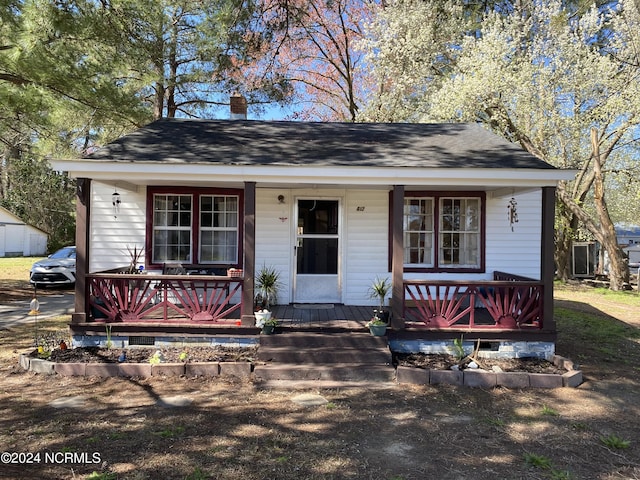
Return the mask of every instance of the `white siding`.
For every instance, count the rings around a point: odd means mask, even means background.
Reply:
[[[375,299],[369,299],[367,291],[371,281],[377,276],[391,276],[388,272],[388,192],[384,190],[306,190],[262,189],[258,188],[256,194],[256,269],[259,270],[262,265],[273,266],[282,273],[282,287],[279,297],[279,303],[292,303],[293,274],[294,270],[293,257],[295,226],[295,202],[297,197],[316,198],[340,198],[342,211],[341,246],[342,260],[340,266],[342,282],[342,302],[346,304],[375,305]],[[284,195],[284,203],[279,204],[278,195]],[[365,209],[358,212],[358,207]]]
[[[271,266],[281,273],[281,281],[282,285],[279,294],[278,303],[287,304],[291,302],[293,245],[292,241],[293,227],[293,198],[291,190],[281,189],[258,189],[256,191],[256,272],[264,265]],[[284,203],[279,203],[278,198],[279,194],[284,196]]]
[[[121,201],[118,215],[114,217],[112,199],[115,187],[92,181],[90,240],[91,249],[89,257],[89,271],[93,273],[116,268],[127,267],[130,263],[130,257],[127,247],[140,249],[145,247],[146,212],[146,189],[140,186],[136,192],[117,188]],[[144,257],[140,263],[144,264]]]
[[[344,303],[359,305],[376,305],[377,300],[369,298],[368,291],[369,287],[376,276],[385,277],[392,277],[388,270],[389,252],[389,226],[388,222],[389,210],[389,192],[385,190],[354,190],[347,192],[344,211],[345,224],[343,243],[345,247]]]
[[[509,223],[507,206],[511,197],[490,199],[487,204],[487,219],[486,254],[487,278],[492,278],[493,271],[497,270],[528,277],[540,280],[542,215],[541,208],[541,192],[537,191],[513,196],[517,203],[518,222],[513,224],[513,232]]]
[[[388,269],[389,228],[388,224],[389,206],[389,193],[385,190],[316,190],[257,189],[256,226],[256,269],[264,264],[275,267],[282,273],[283,286],[279,300],[282,304],[292,302],[293,248],[295,201],[296,197],[340,198],[342,207],[342,227],[341,234],[342,262],[341,266],[342,286],[342,303],[355,305],[375,305],[376,301],[368,297],[368,288],[375,276],[390,277]],[[507,214],[507,206],[510,198],[487,199],[486,217],[486,272],[481,274],[455,273],[405,273],[405,279],[457,280],[489,280],[493,278],[493,271],[498,270],[538,279],[540,275],[541,196],[540,191],[516,196],[519,221],[511,232]],[[278,195],[284,195],[284,204],[278,203]]]
[[[45,255],[47,248],[47,242],[48,238],[46,234],[34,228],[27,225],[26,227],[25,235],[24,256],[36,256]]]
[[[23,254],[25,239],[25,225],[7,225],[6,228],[4,249],[7,256],[19,256]]]
[[[298,190],[257,188],[256,196],[256,270],[263,265],[272,266],[281,272],[282,286],[279,297],[279,303],[292,303],[293,243],[295,228],[295,201],[297,197],[340,198],[342,210],[341,246],[342,260],[340,267],[342,282],[342,303],[354,305],[375,305],[376,300],[368,298],[368,288],[375,276],[390,277],[388,269],[389,228],[388,224],[389,194],[388,190]],[[429,274],[405,273],[406,279],[470,279],[474,280],[491,279],[494,270],[499,270],[533,278],[540,279],[541,192],[516,195],[519,221],[511,232],[507,214],[507,206],[510,198],[487,199],[486,238],[486,274]],[[130,262],[126,246],[140,248],[145,246],[145,226],[146,192],[143,186],[136,191],[118,190],[122,200],[119,213],[115,219],[111,199],[113,187],[93,181],[92,195],[90,272],[94,272],[127,266]],[[279,203],[278,195],[284,195],[284,203]]]

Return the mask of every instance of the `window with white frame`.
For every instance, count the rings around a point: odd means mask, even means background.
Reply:
[[[438,262],[440,267],[457,267],[480,268],[480,200],[476,198],[441,198],[440,200]]]
[[[404,263],[407,270],[463,270],[480,271],[483,267],[483,242],[482,219],[483,195],[455,196],[435,193],[431,195],[419,194],[405,196],[403,215],[404,237]]]
[[[434,263],[433,254],[434,217],[433,198],[405,198],[404,207],[404,263],[406,264],[427,267],[433,267]]]
[[[150,244],[151,264],[159,264],[177,262],[191,264],[230,265],[237,264],[240,256],[240,247],[239,243],[241,219],[240,195],[226,194],[218,194],[211,190],[198,189],[182,194],[175,194],[162,187],[156,187],[150,193],[149,203],[153,210]]]
[[[200,263],[236,263],[238,250],[238,196],[223,196],[201,195],[200,200],[200,253],[199,257]]]
[[[191,262],[192,252],[192,237],[193,199],[191,195],[156,194],[153,198],[153,263],[178,262]]]

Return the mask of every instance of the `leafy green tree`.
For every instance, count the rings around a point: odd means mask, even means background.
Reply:
[[[41,159],[25,154],[11,162],[8,173],[9,181],[8,195],[1,202],[3,206],[13,212],[26,222],[39,228],[49,233],[48,251],[53,251],[65,245],[73,243],[75,231],[75,219],[73,205],[75,194],[75,183],[69,179],[67,175],[50,171],[47,160]]]
[[[55,211],[48,216],[40,208],[68,209],[65,213],[71,216],[74,206],[53,196],[55,188],[44,180],[67,181],[53,172],[43,175],[47,157],[73,157],[131,131],[155,118],[179,116],[212,116],[216,108],[228,104],[229,82],[213,80],[217,72],[227,67],[228,51],[241,55],[252,46],[242,42],[243,23],[248,17],[241,1],[231,0],[204,2],[193,0],[115,0],[97,2],[93,0],[3,0],[0,6],[0,200],[13,211],[54,235],[70,239],[64,221],[53,221]],[[26,192],[30,192],[32,201],[24,202]],[[34,175],[30,183],[22,175]]]
[[[580,173],[574,182],[562,182],[558,188],[560,226],[555,260],[562,276],[568,275],[569,246],[579,224],[583,225],[603,246],[609,254],[611,289],[625,288],[629,273],[617,242],[605,195],[607,168],[622,165],[622,158],[637,148],[640,95],[637,78],[640,17],[633,2],[623,1],[611,8],[591,8],[586,10],[579,4],[565,6],[561,1],[543,2],[519,2],[510,12],[492,11],[484,18],[479,32],[474,30],[455,38],[456,24],[463,33],[469,26],[464,15],[452,16],[451,39],[445,49],[424,46],[402,31],[397,32],[401,39],[391,44],[375,40],[372,60],[378,70],[389,72],[423,54],[427,62],[437,65],[444,59],[445,71],[400,69],[401,88],[395,88],[395,103],[411,102],[412,119],[418,121],[441,120],[480,121],[508,139],[519,143],[531,153],[559,167],[578,169]],[[378,25],[391,25],[397,21],[403,24],[404,32],[416,32],[420,24],[431,23],[431,18],[417,15],[408,19],[406,11],[396,12],[390,7],[383,15]]]

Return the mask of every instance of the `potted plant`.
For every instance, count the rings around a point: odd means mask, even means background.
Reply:
[[[277,296],[280,285],[280,273],[274,267],[263,265],[257,274],[255,279],[256,297],[256,311],[254,315],[256,319],[256,326],[260,322],[268,321],[271,316],[270,305],[277,303]]]
[[[389,312],[384,308],[385,301],[392,287],[391,281],[387,278],[376,277],[369,288],[369,298],[373,298],[378,299],[379,305],[378,309],[374,311],[374,319],[381,320],[383,324],[387,324],[389,319]]]
[[[139,248],[135,245],[132,249],[128,244],[126,247],[129,257],[129,265],[126,270],[125,273],[131,274],[140,273],[143,271],[144,267],[140,265],[142,258],[144,250],[143,248]]]
[[[278,323],[277,319],[273,318],[269,318],[269,319],[262,321],[260,325],[258,325],[258,321],[255,323],[259,326],[261,326],[261,333],[267,335],[273,334],[275,329],[278,324]]]
[[[383,320],[374,316],[366,325],[369,329],[371,334],[374,336],[385,336],[388,324]]]

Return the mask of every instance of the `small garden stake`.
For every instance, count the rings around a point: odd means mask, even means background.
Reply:
[[[35,325],[34,342],[36,349],[38,346],[38,317],[40,305],[36,295],[34,292],[34,296],[30,303],[30,308],[29,315],[35,316]]]

